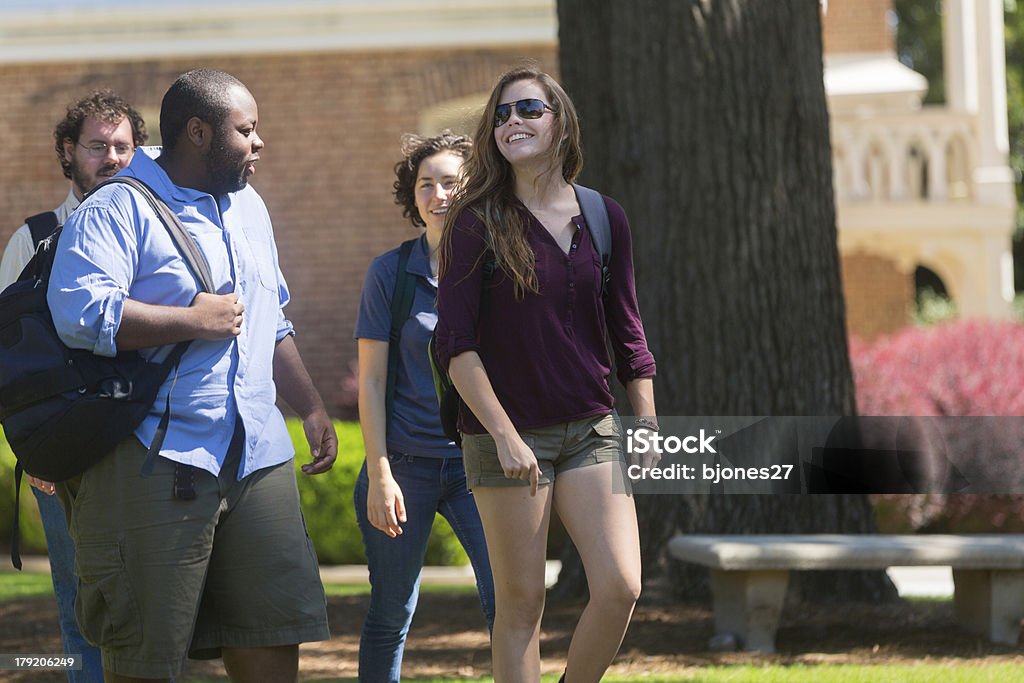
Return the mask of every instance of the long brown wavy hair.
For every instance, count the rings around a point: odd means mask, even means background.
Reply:
[[[476,129],[474,146],[464,165],[461,186],[447,214],[440,244],[439,276],[444,278],[451,255],[451,238],[455,219],[463,209],[471,211],[484,223],[486,240],[497,264],[513,282],[515,297],[521,301],[527,292],[537,293],[539,289],[535,268],[535,255],[527,240],[525,220],[518,208],[519,203],[515,195],[515,177],[509,162],[501,155],[494,137],[494,120],[500,94],[507,85],[524,80],[534,81],[544,90],[555,117],[552,139],[560,142],[552,145],[548,169],[537,179],[538,183],[551,173],[560,172],[565,182],[572,183],[582,169],[582,152],[578,117],[574,106],[563,88],[550,76],[530,64],[510,69],[501,76],[491,93]]]

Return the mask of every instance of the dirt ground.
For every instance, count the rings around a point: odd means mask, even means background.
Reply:
[[[642,598],[612,673],[678,673],[712,664],[797,663],[908,663],[922,661],[1011,662],[1020,664],[1024,678],[1024,647],[997,646],[960,630],[956,626],[951,602],[920,602],[878,606],[848,604],[820,606],[787,604],[777,640],[778,655],[708,652],[707,643],[714,631],[710,606],[665,603],[654,596]],[[477,677],[489,673],[488,637],[475,596],[432,594],[422,595],[407,647],[402,677],[436,676]],[[367,596],[331,598],[328,605],[333,640],[302,647],[301,680],[356,677],[359,632],[368,601]],[[36,598],[0,603],[0,652],[41,654],[61,652],[53,598]],[[542,650],[544,672],[560,672],[580,605],[549,605],[544,618]],[[0,681],[64,681],[62,673],[20,673],[2,671]],[[223,668],[219,662],[191,663],[185,681],[192,677],[223,678]]]

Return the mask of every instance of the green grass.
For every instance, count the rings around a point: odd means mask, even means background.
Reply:
[[[52,595],[53,591],[49,574],[24,572],[0,571],[0,602],[17,599]],[[369,583],[340,584],[336,583],[329,583],[324,586],[328,596],[368,595],[370,590]],[[421,585],[421,593],[471,594],[476,592],[476,585]]]
[[[928,604],[933,603],[950,603],[954,600],[952,595],[938,596],[930,596],[924,595],[918,596],[907,596],[903,598],[909,602],[914,603]]]
[[[45,596],[53,594],[52,582],[49,573],[9,572],[0,572],[0,602],[16,599]]]
[[[946,663],[938,664],[878,665],[815,665],[717,666],[693,667],[677,674],[638,674],[630,676],[608,676],[602,679],[607,683],[668,683],[672,682],[691,683],[1008,683],[1021,680],[1024,675],[1024,666],[1003,663],[993,664],[968,664],[960,665]],[[446,683],[454,681],[478,681],[482,683],[493,683],[493,678],[435,678],[407,678],[418,683]],[[332,679],[318,679],[307,683],[339,683],[356,680],[336,678]],[[556,683],[558,675],[545,675],[541,683]],[[205,683],[216,679],[188,679],[186,683]]]
[[[325,591],[328,596],[338,596],[369,595],[370,591],[370,587],[368,583],[362,584],[345,584],[329,583],[325,585]],[[420,591],[422,593],[467,594],[474,594],[478,591],[475,585],[441,585],[421,584]]]
[[[721,666],[700,668],[674,675],[618,677],[612,676],[603,679],[610,683],[628,681],[661,682],[676,681],[698,683],[1001,683],[1020,680],[1024,672],[1024,666],[1009,664],[968,664],[961,666],[946,664],[872,665],[812,665],[799,664],[788,666]]]

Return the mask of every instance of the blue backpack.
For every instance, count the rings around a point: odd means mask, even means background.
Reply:
[[[17,509],[23,471],[47,481],[60,482],[80,474],[104,456],[117,443],[131,435],[152,408],[159,389],[191,342],[179,342],[162,362],[149,362],[136,351],[121,351],[114,357],[103,357],[82,349],[70,349],[60,338],[53,323],[46,296],[60,228],[43,214],[43,225],[50,220],[57,227],[39,243],[35,255],[22,272],[19,279],[0,293],[0,419],[8,442],[16,457],[14,534],[11,542],[12,561],[19,570]],[[205,292],[214,291],[206,259],[178,218],[148,186],[133,177],[119,176],[104,182],[92,191],[109,184],[127,184],[141,194],[164,225]],[[146,460],[158,454],[170,417],[169,399]]]

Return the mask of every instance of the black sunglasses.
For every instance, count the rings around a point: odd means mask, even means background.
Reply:
[[[512,107],[515,107],[516,114],[522,119],[539,119],[544,113],[546,109],[554,113],[557,111],[541,100],[533,98],[519,100],[511,103],[500,104],[496,106],[494,117],[494,128],[502,126],[509,120],[512,111]]]

